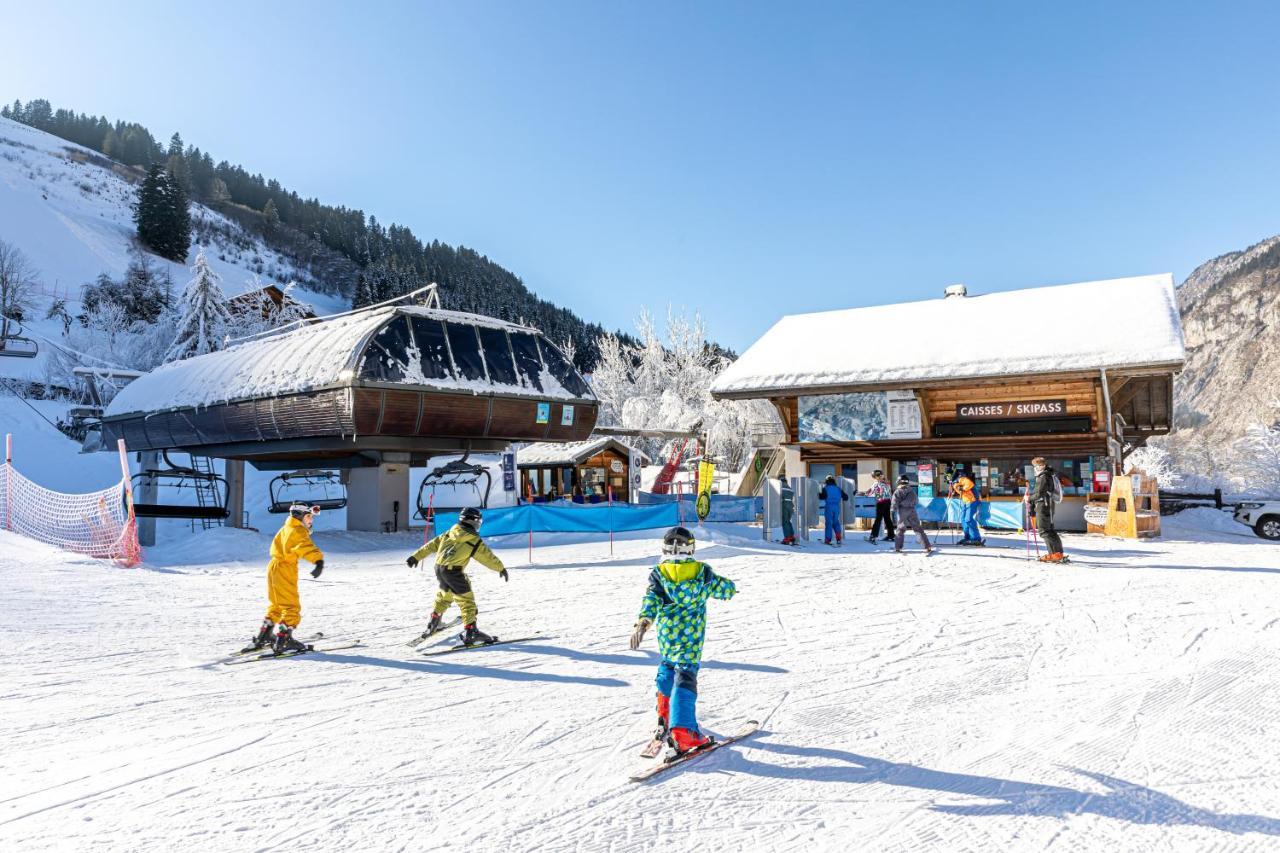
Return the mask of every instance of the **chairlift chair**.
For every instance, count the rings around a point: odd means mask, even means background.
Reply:
[[[10,333],[0,334],[0,357],[34,358],[38,353],[39,347],[35,340],[16,333]],[[9,320],[3,325],[16,327],[21,332],[23,327],[15,321]]]
[[[168,488],[180,493],[185,489],[190,489],[195,493],[196,505],[176,503],[146,503],[134,502],[134,512],[137,517],[150,518],[190,519],[204,522],[206,527],[211,523],[220,523],[229,517],[226,479],[211,470],[201,470],[193,457],[191,466],[183,466],[173,463],[166,451],[162,451],[162,458],[167,468],[145,470],[133,476],[135,494],[139,493],[143,487],[155,484],[157,488]]]
[[[287,513],[293,503],[302,503],[318,507],[323,511],[346,508],[348,502],[347,489],[337,472],[329,470],[300,470],[285,473],[273,478],[269,486],[270,503],[268,509],[269,513],[280,514]]]
[[[488,469],[483,465],[467,462],[465,456],[461,459],[453,460],[430,471],[421,482],[416,500],[415,518],[426,520],[429,512],[458,510],[468,505],[486,509],[491,487],[492,477]],[[440,487],[470,487],[476,495],[476,500],[472,503],[461,504],[457,506],[442,506],[434,502],[435,490]]]

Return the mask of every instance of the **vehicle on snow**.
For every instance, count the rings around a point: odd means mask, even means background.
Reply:
[[[1266,501],[1245,501],[1238,504],[1233,514],[1234,520],[1252,528],[1259,537],[1270,540],[1280,540],[1280,500],[1270,500]]]

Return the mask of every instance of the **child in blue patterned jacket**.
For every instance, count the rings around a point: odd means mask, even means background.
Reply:
[[[660,662],[656,679],[658,724],[655,740],[665,739],[677,754],[705,747],[714,741],[700,732],[696,717],[697,679],[706,631],[706,602],[709,597],[728,601],[737,590],[732,580],[716,575],[708,565],[693,559],[695,541],[691,532],[683,527],[673,527],[664,535],[663,546],[664,560],[652,570],[640,612],[630,642],[631,649],[637,649],[646,631],[656,621]]]

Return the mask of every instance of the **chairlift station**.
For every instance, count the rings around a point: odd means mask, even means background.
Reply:
[[[512,442],[577,441],[588,438],[597,421],[598,403],[589,386],[561,351],[535,329],[483,316],[445,310],[432,306],[377,306],[290,327],[212,353],[163,365],[125,386],[102,414],[102,440],[109,447],[120,437],[154,469],[162,451],[178,451],[227,461],[225,518],[238,527],[244,514],[244,462],[266,471],[342,470],[347,489],[347,521],[349,530],[407,529],[410,516],[409,471],[437,455],[502,451]],[[140,503],[155,503],[153,495],[140,494]]]

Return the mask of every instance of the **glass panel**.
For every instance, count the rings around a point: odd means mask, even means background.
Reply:
[[[480,326],[477,327],[490,380],[496,384],[517,385],[516,375],[506,331],[500,329]]]
[[[400,315],[379,331],[366,347],[359,371],[360,378],[374,381],[399,382],[404,379],[408,365],[408,351],[410,342],[408,325],[404,317]]]
[[[413,335],[420,354],[421,369],[423,376],[429,379],[452,379],[453,373],[445,340],[444,324],[437,320],[415,316],[411,320]]]
[[[552,375],[567,392],[577,397],[590,397],[590,392],[584,381],[559,350],[544,338],[540,343],[540,347],[545,364]]]
[[[475,327],[456,323],[447,323],[449,345],[452,351],[455,366],[463,379],[485,381],[486,377]]]
[[[809,463],[808,468],[810,478],[822,481],[828,476],[835,476],[836,472],[836,465],[827,463]]]
[[[543,368],[538,349],[536,337],[532,334],[520,332],[511,332],[510,339],[520,377],[526,387],[534,388],[541,391],[543,387],[540,374]]]

